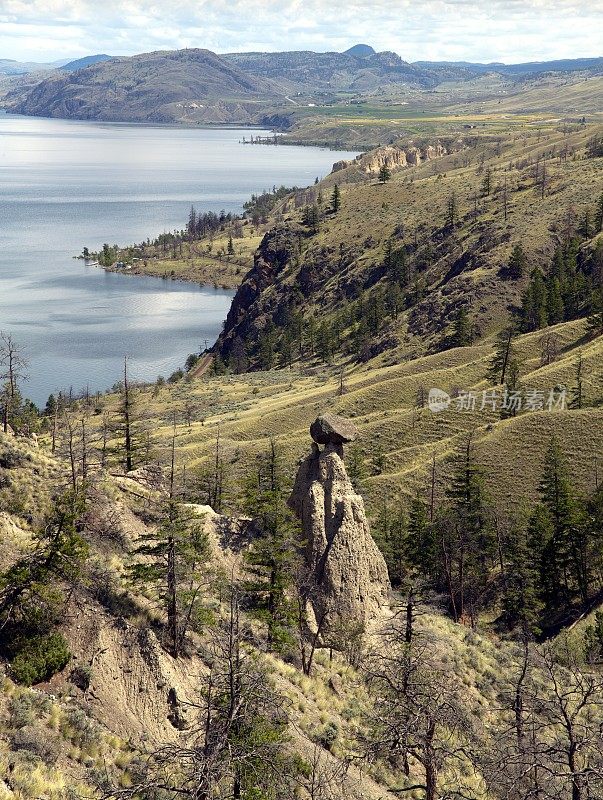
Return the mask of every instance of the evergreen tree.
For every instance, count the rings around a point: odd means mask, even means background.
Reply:
[[[311,233],[315,235],[319,232],[320,226],[320,211],[317,204],[313,204],[305,207],[302,217],[302,221],[305,226],[309,228]]]
[[[537,268],[532,271],[530,283],[527,288],[522,300],[522,306],[520,314],[522,325],[522,331],[527,332],[537,330],[544,327],[548,324],[547,309],[547,287],[542,272]]]
[[[227,254],[231,256],[235,254],[235,251],[233,242],[232,235],[229,235],[228,243],[227,248]]]
[[[552,277],[549,282],[547,293],[547,297],[546,314],[548,323],[552,325],[564,321],[565,315],[565,309],[559,279],[556,277]]]
[[[202,526],[186,515],[173,497],[165,505],[161,521],[155,532],[143,536],[135,554],[143,559],[132,566],[130,570],[131,579],[147,591],[151,590],[165,614],[167,647],[173,656],[178,657],[182,652],[189,627],[196,627],[204,615],[200,603],[200,588],[204,582],[204,570],[209,550],[207,538]]]
[[[509,362],[507,368],[504,394],[500,414],[501,419],[511,418],[516,416],[519,410],[515,399],[520,390],[520,366],[517,358],[512,358]]]
[[[452,192],[447,201],[446,212],[446,222],[447,226],[451,228],[455,226],[457,221],[458,213],[458,202],[457,197],[455,192]]]
[[[545,573],[542,577],[543,586],[548,589],[548,602],[556,605],[569,603],[576,590],[584,602],[588,597],[589,569],[586,562],[585,532],[574,489],[570,480],[566,463],[558,443],[553,438],[546,456],[540,488],[543,506],[550,521],[548,539],[544,538],[543,559],[542,565]],[[541,514],[541,520],[546,516]]]
[[[591,305],[591,312],[588,318],[587,325],[588,334],[593,337],[603,336],[603,290],[600,290],[594,293]]]
[[[390,580],[394,586],[400,586],[406,574],[407,562],[407,549],[406,545],[407,535],[407,524],[406,517],[402,509],[394,510],[386,497],[382,503],[372,529],[374,537],[383,555],[388,568]]]
[[[11,334],[0,330],[0,382],[0,401],[2,409],[2,428],[4,433],[8,432],[9,424],[12,420],[12,415],[16,413],[21,403],[21,396],[19,390],[19,382],[27,378],[27,362]]]
[[[420,497],[416,496],[412,501],[409,514],[407,540],[408,556],[412,564],[424,575],[434,575],[436,568],[436,545],[433,527],[431,526],[426,505]]]
[[[261,369],[268,370],[272,369],[275,365],[277,337],[276,329],[273,323],[269,323],[262,333],[259,339],[258,356]]]
[[[471,327],[467,310],[462,306],[458,311],[454,322],[454,326],[452,338],[453,346],[460,347],[469,345],[472,341]]]
[[[539,580],[538,563],[535,559],[526,532],[518,525],[511,529],[504,546],[504,556],[505,564],[503,580],[504,584],[503,595],[503,611],[506,624],[511,628],[519,628],[524,640],[540,634],[539,622],[543,607],[539,592]]]
[[[331,209],[334,214],[338,212],[341,206],[341,195],[340,190],[338,184],[335,184],[332,194],[331,201]]]
[[[490,167],[488,167],[485,172],[481,188],[481,193],[482,197],[487,197],[491,194],[492,188],[492,171]]]
[[[449,564],[454,566],[454,579],[451,583],[451,597],[455,618],[460,619],[468,612],[474,622],[484,601],[484,594],[487,583],[489,570],[492,566],[496,550],[496,538],[488,511],[488,501],[481,468],[476,464],[472,437],[468,436],[466,444],[458,456],[452,481],[447,494],[452,504],[452,523],[450,527],[446,558]],[[452,578],[453,572],[450,565],[448,570]]]
[[[329,322],[325,320],[318,327],[316,334],[316,353],[319,358],[326,363],[331,363],[334,353],[334,345],[331,326]]]
[[[515,335],[515,331],[513,327],[509,326],[499,333],[496,340],[495,351],[489,366],[487,377],[498,385],[504,385],[510,366],[517,360],[513,344],[513,340]]]
[[[16,681],[29,685],[47,680],[66,665],[70,657],[67,643],[57,629],[64,622],[67,605],[80,579],[90,549],[83,535],[83,519],[86,509],[85,490],[67,492],[54,499],[51,509],[34,535],[34,546],[30,552],[15,561],[0,577],[0,654],[11,662],[11,671]]]
[[[385,162],[380,168],[378,175],[378,180],[383,184],[387,182],[391,179],[391,172],[389,168]]]
[[[260,532],[254,540],[246,556],[247,567],[250,577],[247,583],[247,591],[255,598],[256,608],[261,618],[266,620],[268,645],[280,649],[291,642],[290,628],[294,615],[289,591],[294,582],[298,564],[298,549],[300,542],[297,524],[287,504],[288,491],[284,479],[284,470],[281,456],[274,441],[270,441],[269,451],[260,457],[256,468],[250,472],[244,488],[244,509],[254,520]]]
[[[579,227],[579,232],[581,236],[585,239],[590,239],[593,234],[593,230],[591,221],[590,210],[586,208],[583,216],[582,221]]]
[[[514,280],[522,278],[527,268],[527,258],[524,250],[521,244],[516,244],[513,249],[506,270],[509,277]]]
[[[595,215],[595,232],[599,232],[603,231],[603,192],[602,192],[598,201],[597,207]]]

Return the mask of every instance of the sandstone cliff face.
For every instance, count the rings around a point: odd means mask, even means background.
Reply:
[[[310,455],[301,463],[289,503],[302,522],[307,574],[306,587],[308,623],[311,630],[319,632],[319,640],[324,645],[340,649],[344,646],[349,637],[383,614],[388,607],[389,581],[385,561],[371,536],[362,498],[356,493],[347,474],[343,458],[342,444],[328,443],[322,451],[314,444]]]
[[[439,158],[462,148],[462,142],[455,142],[443,143],[439,141],[432,144],[417,146],[410,144],[405,146],[387,145],[357,157],[351,161],[338,161],[333,166],[333,172],[337,172],[348,167],[353,166],[360,170],[363,174],[372,176],[377,175],[382,167],[386,166],[392,171],[419,164]]]

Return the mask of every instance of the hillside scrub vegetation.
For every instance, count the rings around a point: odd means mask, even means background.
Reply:
[[[4,430],[0,434],[0,799],[194,800],[388,800],[402,796],[431,800],[593,800],[603,794],[603,486],[602,165],[593,124],[553,122],[477,134],[437,157],[362,172],[385,156],[350,162],[307,189],[277,189],[252,199],[243,218],[192,211],[182,230],[133,247],[130,257],[164,264],[217,255],[227,271],[246,265],[223,332],[215,346],[189,356],[182,370],[149,384],[134,381],[126,358],[117,384],[105,393],[56,391],[41,410],[23,398],[27,365],[16,337],[3,332],[0,343]],[[108,248],[110,262],[126,253]]]

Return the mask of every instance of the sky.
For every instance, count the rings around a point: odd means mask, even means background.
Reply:
[[[298,50],[341,51],[360,41],[371,45],[377,50],[392,50],[407,60],[452,60],[513,62],[597,56],[603,55],[603,0],[373,0],[179,0],[0,0],[0,58],[45,62],[97,53],[128,55],[160,49],[204,47],[217,52]]]

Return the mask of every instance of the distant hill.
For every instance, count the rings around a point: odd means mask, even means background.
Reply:
[[[531,91],[530,81],[541,76],[573,74],[590,76],[603,74],[603,57],[510,65],[461,62],[407,62],[394,52],[376,52],[367,44],[356,44],[344,53],[301,51],[264,53],[260,52],[218,54],[202,49],[152,52],[129,57],[112,58],[102,53],[62,64],[46,65],[53,73],[39,76],[39,82],[21,82],[7,93],[2,105],[14,112],[40,116],[121,121],[203,123],[252,123],[289,128],[291,115],[299,107],[312,108],[337,103],[370,102],[384,107],[401,102],[450,104],[457,97],[487,102]],[[0,73],[10,76],[27,72],[35,66],[0,60]],[[538,108],[538,97],[532,98],[530,108]]]
[[[114,57],[104,54],[95,54],[71,61],[61,66],[60,69],[67,72],[74,71],[87,67],[94,64],[111,60]]]
[[[441,80],[441,76],[431,69],[410,64],[393,52],[368,53],[360,58],[349,51],[342,53],[333,52],[293,51],[289,52],[261,53],[257,52],[224,54],[223,58],[240,69],[257,77],[269,78],[279,85],[287,93],[299,92],[305,94],[348,92],[360,94],[380,90],[388,85],[404,85],[419,88],[434,88]]]
[[[344,51],[345,54],[350,55],[361,58],[364,58],[373,55],[377,52],[370,46],[365,44],[357,44]]]
[[[55,63],[21,62],[11,59],[0,59],[0,75],[5,75],[9,76],[26,74],[32,72],[40,72],[55,69],[58,65]]]
[[[253,120],[259,103],[281,99],[269,81],[246,74],[214,53],[199,48],[176,51],[160,51],[127,58],[117,58],[90,65],[84,69],[53,75],[22,95],[16,95],[12,109],[20,113],[42,116],[123,121],[186,122],[249,122]]]
[[[603,57],[595,58],[568,59],[540,62],[530,62],[508,65],[503,63],[493,62],[489,63],[457,62],[443,61],[439,62],[419,61],[414,63],[415,66],[428,69],[464,68],[470,72],[476,74],[496,73],[511,76],[534,75],[543,73],[554,72],[592,71],[598,73],[603,71]]]

